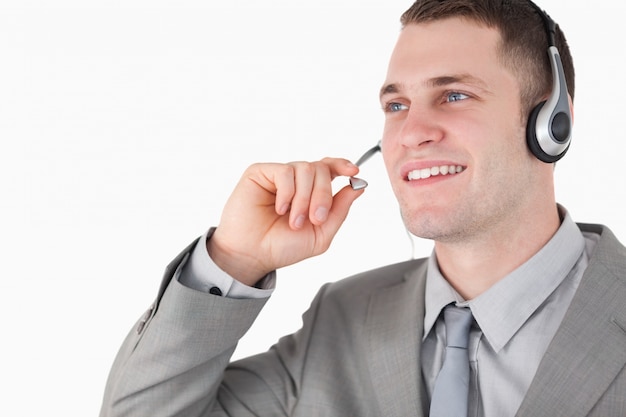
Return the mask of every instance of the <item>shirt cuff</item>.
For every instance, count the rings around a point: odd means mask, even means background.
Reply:
[[[237,298],[241,299],[246,298],[268,298],[273,292],[275,287],[276,275],[275,271],[271,272],[258,282],[255,287],[248,286],[236,280],[216,265],[209,255],[206,246],[206,242],[213,230],[209,230],[199,239],[188,260],[184,266],[180,269],[180,273],[177,278],[181,284],[192,289],[216,295],[222,295],[229,298]]]

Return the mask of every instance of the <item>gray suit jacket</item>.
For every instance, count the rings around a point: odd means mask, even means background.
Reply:
[[[231,363],[230,357],[238,340],[248,329],[264,304],[264,300],[235,300],[194,291],[171,279],[175,269],[187,256],[193,244],[167,267],[157,300],[127,336],[113,365],[106,389],[100,417],[136,416],[293,416],[388,417],[427,416],[428,400],[424,396],[419,363],[424,310],[423,303],[427,262],[423,259],[388,266],[323,286],[303,318],[303,327],[294,334],[283,338],[268,352]],[[580,224],[582,230],[600,233],[601,237],[575,296],[560,327],[542,361],[517,416],[577,416],[626,417],[626,250],[606,227]]]

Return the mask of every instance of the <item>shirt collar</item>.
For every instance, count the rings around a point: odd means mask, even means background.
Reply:
[[[469,306],[477,323],[490,344],[496,352],[503,348],[534,312],[540,306],[568,275],[584,251],[585,242],[582,234],[565,209],[559,206],[563,220],[557,232],[545,246],[525,263],[499,281],[481,295],[470,301],[464,301],[461,297],[443,277],[438,267],[435,251],[430,255],[426,285],[426,309],[424,323],[424,338],[429,334],[444,306],[453,303]]]

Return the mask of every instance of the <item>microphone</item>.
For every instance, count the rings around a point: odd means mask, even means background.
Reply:
[[[373,155],[381,150],[381,141],[377,141],[379,142],[373,147],[367,150],[355,163],[356,166],[359,167],[365,162],[370,159]],[[354,177],[350,177],[349,182],[353,190],[358,190],[366,188],[368,185],[367,181],[360,178]]]

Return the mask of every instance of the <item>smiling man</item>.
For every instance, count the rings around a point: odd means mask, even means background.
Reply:
[[[468,19],[453,17],[420,24],[411,24],[403,29],[391,58],[386,83],[382,90],[381,101],[386,117],[383,145],[383,154],[392,186],[401,208],[405,224],[415,235],[434,240],[438,259],[447,279],[465,299],[475,298],[532,256],[554,235],[560,223],[553,190],[553,167],[530,155],[525,140],[528,109],[523,109],[520,98],[521,80],[502,63],[501,36],[496,28],[487,28]],[[440,175],[447,168],[449,175]]]
[[[169,265],[157,299],[124,341],[109,377],[100,416],[481,416],[626,416],[626,250],[605,226],[577,224],[554,197],[553,165],[569,147],[574,77],[572,61],[563,34],[547,15],[528,0],[417,0],[402,17],[402,27],[380,95],[386,121],[380,149],[407,228],[416,235],[435,241],[431,257],[384,267],[323,286],[304,317],[302,330],[281,339],[270,351],[232,363],[229,358],[272,292],[277,269],[325,252],[347,215],[351,204],[365,191],[344,187],[333,196],[331,182],[336,176],[354,176],[359,169],[348,161],[336,158],[285,164],[255,164],[245,172],[225,206],[220,223],[182,253]]]

